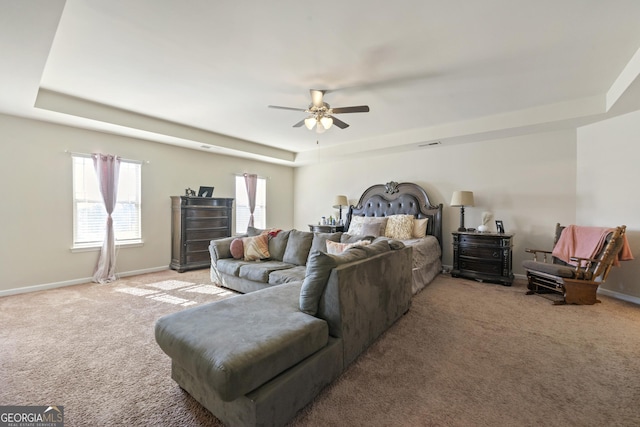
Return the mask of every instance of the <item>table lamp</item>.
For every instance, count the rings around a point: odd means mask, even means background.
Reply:
[[[474,201],[473,192],[469,191],[454,191],[451,201],[450,205],[453,207],[460,207],[460,226],[458,229],[459,232],[463,232],[467,230],[464,225],[464,206],[474,206]]]

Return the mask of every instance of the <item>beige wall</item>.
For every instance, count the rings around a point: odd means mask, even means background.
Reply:
[[[629,243],[636,260],[622,263],[618,269],[614,267],[606,283],[600,288],[619,294],[640,298],[640,200],[634,187],[640,182],[640,169],[638,165],[640,158],[640,110],[578,129],[577,172],[577,222],[584,225],[609,226],[626,225]]]
[[[170,195],[183,195],[186,187],[197,188],[201,185],[215,185],[215,197],[234,197],[234,173],[251,172],[268,178],[267,222],[269,226],[284,228],[293,227],[293,168],[186,149],[178,147],[7,116],[0,115],[1,200],[0,221],[2,228],[0,243],[0,294],[7,290],[37,286],[45,287],[85,280],[91,276],[98,255],[97,251],[74,253],[70,251],[72,242],[71,157],[66,151],[87,153],[96,152],[117,154],[125,158],[147,161],[142,167],[142,228],[144,243],[142,247],[120,248],[117,259],[117,274],[166,268],[170,261]]]
[[[527,255],[523,250],[528,247],[545,248],[552,246],[554,229],[557,222],[570,223],[575,222],[576,180],[576,131],[557,131],[476,143],[447,146],[446,144],[421,150],[366,158],[321,162],[296,169],[294,197],[295,202],[294,223],[297,229],[308,229],[307,224],[318,221],[320,217],[338,214],[331,207],[334,195],[346,194],[351,204],[355,204],[363,191],[371,185],[392,181],[418,183],[426,189],[434,204],[444,203],[443,227],[444,265],[452,265],[451,233],[459,227],[459,209],[448,207],[453,190],[470,190],[474,192],[475,207],[465,209],[465,223],[468,228],[480,225],[482,212],[491,211],[496,219],[502,219],[507,231],[516,233],[514,240],[514,273],[525,274],[520,264]]]

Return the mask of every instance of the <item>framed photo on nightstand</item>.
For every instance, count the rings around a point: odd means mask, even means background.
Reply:
[[[501,220],[497,220],[495,221],[496,225],[497,233],[503,234],[505,232],[504,230],[503,221]]]

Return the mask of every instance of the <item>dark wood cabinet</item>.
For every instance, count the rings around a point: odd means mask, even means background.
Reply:
[[[495,282],[510,286],[513,282],[512,263],[512,244],[513,234],[501,233],[485,233],[453,232],[453,268],[450,274],[454,277],[463,277],[483,281]]]
[[[171,223],[172,241],[172,254],[170,268],[182,272],[189,270],[210,267],[210,259],[208,248],[211,240],[231,236],[231,226],[233,198],[216,198],[181,196],[171,196],[172,219]]]
[[[344,231],[344,226],[340,225],[319,225],[309,224],[310,231],[312,232],[331,233],[340,232]]]

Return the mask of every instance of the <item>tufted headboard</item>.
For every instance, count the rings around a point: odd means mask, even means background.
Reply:
[[[345,230],[347,230],[353,216],[381,217],[399,214],[407,214],[414,215],[418,218],[429,218],[427,225],[427,235],[432,235],[437,238],[442,249],[442,214],[443,204],[432,205],[425,190],[417,184],[411,183],[398,183],[392,181],[386,184],[380,184],[369,187],[361,196],[356,206],[350,206],[345,223]]]

